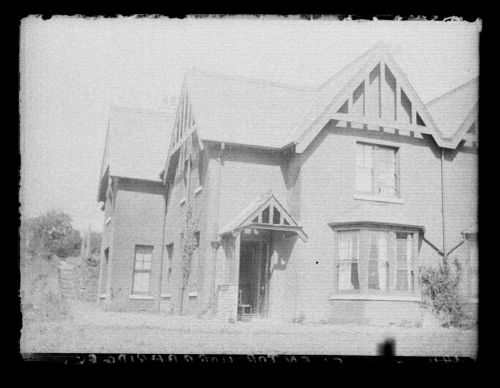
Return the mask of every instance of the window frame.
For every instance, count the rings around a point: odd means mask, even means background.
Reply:
[[[334,294],[340,295],[345,294],[358,294],[360,298],[361,296],[402,297],[417,297],[419,292],[419,288],[417,280],[418,266],[417,262],[419,255],[419,240],[421,237],[421,231],[417,228],[401,226],[374,225],[370,223],[361,225],[354,223],[352,225],[332,226],[335,233],[334,262],[333,268],[334,272]],[[359,289],[349,290],[343,290],[339,289],[339,278],[340,274],[339,259],[339,249],[340,244],[339,233],[344,232],[354,232],[358,232],[358,249],[357,253]],[[371,232],[386,233],[387,238],[386,245],[387,248],[385,262],[385,286],[381,289],[369,288],[370,278],[370,236]],[[409,253],[407,257],[408,273],[408,290],[396,290],[397,269],[396,234],[403,233],[410,237],[410,245],[406,248]],[[380,251],[380,239],[379,241],[379,253]]]
[[[360,249],[361,233],[361,229],[357,228],[344,228],[336,230],[335,262],[336,289],[337,293],[359,293],[361,288],[360,265]],[[340,235],[343,233],[356,233],[357,237],[356,242],[356,257],[358,280],[358,288],[350,289],[340,289],[339,284],[340,286],[340,262],[348,262],[353,263],[353,260],[340,260]],[[351,269],[352,272],[352,266]]]
[[[376,228],[368,228],[364,230],[366,230],[368,238],[367,245],[368,245],[367,264],[368,268],[367,279],[367,284],[366,288],[367,292],[372,293],[377,293],[388,294],[391,292],[390,281],[390,262],[389,264],[390,250],[389,244],[391,232],[394,231],[390,229]],[[383,287],[379,284],[380,289],[370,288],[370,262],[374,261],[371,256],[371,239],[370,235],[374,233],[377,234],[377,244],[378,256],[376,261],[377,265],[378,270],[380,270],[381,249],[380,238],[380,234],[385,234],[386,241],[385,242],[385,259],[383,265],[385,281]],[[380,283],[380,273],[377,275],[379,276],[378,280]]]
[[[355,194],[363,196],[371,196],[383,199],[401,199],[400,170],[400,147],[397,145],[389,143],[375,142],[371,142],[363,140],[355,140],[355,177],[354,182],[355,188],[354,190]],[[376,177],[381,173],[376,171],[376,149],[388,149],[394,151],[394,194],[385,194],[376,192]],[[358,181],[360,165],[358,164],[359,146],[367,147],[367,146],[371,148],[370,176],[371,190],[369,191],[358,190]]]
[[[415,285],[415,280],[413,264],[413,255],[414,233],[406,231],[395,230],[394,247],[394,280],[392,288],[394,293],[414,293]],[[406,268],[407,275],[408,289],[404,290],[397,290],[398,278],[398,271],[402,271],[406,269],[399,268],[398,263],[398,250],[397,248],[398,240],[397,234],[407,234],[405,239],[406,243],[406,262],[407,270]]]
[[[153,256],[154,246],[151,245],[135,244],[132,274],[131,295],[138,295],[142,296],[147,295],[151,295],[151,284],[152,286],[151,278],[152,272]],[[136,269],[137,258],[139,249],[145,249],[145,248],[149,249],[150,260],[149,263],[149,269]],[[135,291],[135,277],[137,273],[145,273],[149,274],[149,278],[148,291]],[[145,255],[145,251],[140,254]],[[143,264],[145,261],[143,259]]]

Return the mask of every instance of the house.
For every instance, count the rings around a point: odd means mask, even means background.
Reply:
[[[130,150],[113,158],[113,134],[108,130],[111,151],[105,151],[98,200],[104,203],[105,236],[101,266],[101,303],[111,309],[149,310],[233,320],[260,317],[272,319],[367,323],[414,321],[420,320],[419,267],[438,264],[443,254],[461,260],[464,268],[463,292],[471,303],[477,302],[477,235],[478,79],[473,80],[424,105],[385,45],[378,44],[319,86],[312,89],[193,70],[185,75],[173,124],[142,131],[141,139],[147,139],[158,158],[150,161],[149,152],[130,139]],[[140,160],[141,172],[133,175],[118,170],[136,164]],[[110,127],[120,125],[120,111],[111,114]]]

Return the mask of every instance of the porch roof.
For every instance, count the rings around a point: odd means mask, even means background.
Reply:
[[[277,199],[271,192],[270,194],[260,197],[246,206],[240,213],[221,229],[219,234],[222,236],[230,234],[236,234],[247,228],[253,229],[270,230],[277,230],[287,232],[295,232],[303,241],[307,241],[307,236],[302,229],[302,227],[293,217],[290,213]]]

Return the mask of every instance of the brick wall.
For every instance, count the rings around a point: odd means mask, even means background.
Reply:
[[[119,179],[117,187],[114,210],[112,216],[112,238],[110,242],[110,264],[108,270],[110,278],[110,292],[105,301],[107,308],[113,310],[157,310],[157,304],[160,293],[160,272],[162,257],[162,236],[164,205],[163,189],[161,183],[127,179]],[[136,245],[153,246],[151,273],[151,293],[144,299],[132,299],[132,282]]]

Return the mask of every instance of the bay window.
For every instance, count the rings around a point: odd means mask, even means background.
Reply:
[[[414,267],[414,255],[418,246],[418,231],[410,231],[397,228],[375,227],[359,223],[344,227],[347,229],[336,229],[335,271],[336,290],[340,292],[383,293],[409,295],[414,294],[415,290]],[[356,230],[348,229],[354,227],[358,228]]]

